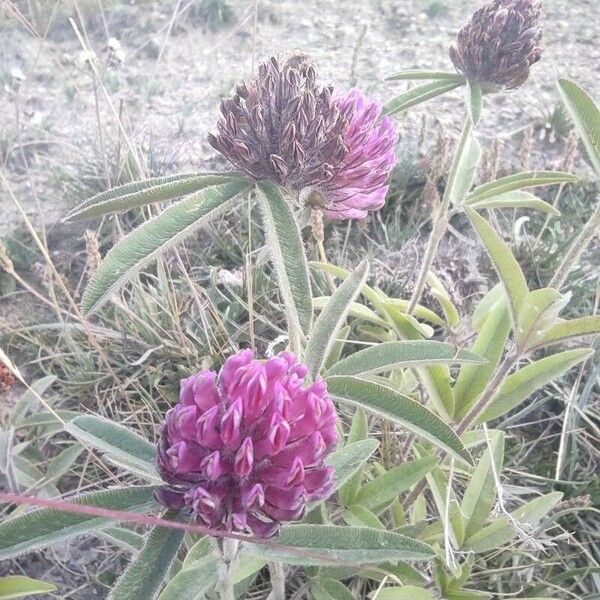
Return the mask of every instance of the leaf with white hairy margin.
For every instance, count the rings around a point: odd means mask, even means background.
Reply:
[[[492,209],[497,208],[509,208],[530,209],[555,216],[561,213],[551,204],[528,192],[520,190],[515,191],[507,192],[469,203],[469,207],[476,210]]]
[[[590,348],[578,348],[580,349],[569,350],[548,356],[533,362],[512,374],[506,379],[483,413],[478,418],[476,423],[483,423],[502,416],[517,406],[537,390],[564,373],[575,365],[589,358],[595,351]]]
[[[315,322],[308,340],[305,353],[305,362],[313,379],[317,377],[346,318],[351,305],[359,294],[367,278],[369,269],[367,261],[360,264],[355,272],[343,282],[333,294],[319,315]]]
[[[287,310],[290,314],[291,326],[299,327],[305,336],[309,334],[312,324],[313,313],[311,289],[306,256],[303,246],[300,230],[291,208],[278,187],[270,182],[259,182],[257,186],[264,227],[283,299]]]
[[[143,548],[128,566],[116,583],[107,600],[137,600],[141,598],[148,599],[154,598],[167,574],[183,540],[184,530],[159,527],[155,527],[149,534]],[[175,518],[175,514],[167,513],[164,518],[169,519]]]
[[[519,264],[508,246],[488,222],[472,209],[466,209],[467,214],[485,247],[491,260],[508,295],[510,312],[513,328],[517,330],[518,317],[522,304],[529,291],[525,277]]]
[[[465,84],[464,79],[457,80],[439,79],[426,84],[420,85],[397,96],[385,103],[384,108],[384,113],[391,115],[404,111],[411,107],[455,89]]]
[[[326,376],[340,375],[347,376],[354,376],[369,373],[374,373],[393,370],[397,368],[409,368],[419,366],[427,366],[437,364],[485,364],[486,360],[471,352],[458,349],[450,344],[431,340],[403,340],[384,342],[364,349],[352,354],[341,360],[326,372]]]
[[[379,384],[354,377],[333,376],[326,378],[329,395],[339,401],[363,408],[368,411],[398,423],[419,436],[424,438],[456,458],[463,464],[472,465],[472,458],[455,432],[434,413],[422,405],[408,397]]]
[[[593,100],[579,85],[572,81],[565,79],[560,79],[557,84],[561,97],[571,116],[575,124],[577,132],[581,137],[583,141],[590,159],[593,165],[597,175],[600,179],[600,110]]]
[[[170,206],[159,215],[148,221],[131,232],[121,240],[109,251],[85,289],[81,303],[83,313],[88,314],[100,308],[108,299],[114,293],[136,273],[155,258],[160,252],[173,245],[204,225],[211,219],[233,207],[235,196],[251,187],[247,182],[232,182],[202,190]]]
[[[362,527],[353,527],[326,525],[318,525],[287,525],[282,528],[276,540],[277,545],[302,550],[302,554],[293,553],[284,548],[247,544],[243,552],[251,555],[296,565],[363,564],[375,564],[386,561],[429,560],[435,555],[434,551],[428,544],[394,532]],[[310,551],[314,552],[314,556],[310,556]]]
[[[123,467],[139,475],[155,480],[161,481],[154,467],[156,451],[156,446],[129,428],[100,417],[92,415],[82,415],[65,424],[64,429],[74,437],[85,444],[98,450]]]
[[[77,535],[114,524],[113,520],[103,517],[79,514],[49,509],[40,509],[3,521],[0,525],[0,561],[34,550],[63,541]],[[72,499],[73,503],[121,511],[147,513],[158,505],[154,497],[155,486],[130,486],[125,488],[115,488],[84,494]]]
[[[469,206],[473,203],[509,192],[526,188],[574,182],[580,179],[578,176],[570,173],[555,171],[530,171],[518,173],[485,183],[475,188],[465,200],[465,204]]]
[[[107,214],[131,209],[152,203],[166,200],[196,192],[204,188],[233,181],[248,180],[240,173],[233,173],[205,172],[157,177],[122,185],[93,196],[73,208],[62,221],[72,221],[95,217]]]

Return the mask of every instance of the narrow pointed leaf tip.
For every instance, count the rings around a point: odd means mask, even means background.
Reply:
[[[453,456],[463,464],[472,465],[472,458],[455,432],[434,413],[422,405],[408,397],[396,392],[389,387],[355,377],[334,376],[326,378],[329,394],[338,400],[366,410],[395,422],[424,438]]]

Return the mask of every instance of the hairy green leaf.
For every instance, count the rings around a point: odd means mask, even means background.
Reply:
[[[480,415],[476,422],[483,423],[502,416],[517,406],[533,393],[554,379],[560,376],[575,365],[586,359],[594,353],[593,349],[583,348],[561,352],[541,359],[530,364],[514,373],[507,378],[484,412]]]
[[[560,79],[557,84],[561,97],[571,116],[574,122],[577,132],[584,142],[590,160],[595,169],[597,175],[600,179],[600,110],[589,95],[575,82],[564,79]]]
[[[353,377],[332,376],[326,379],[330,395],[339,400],[364,409],[396,422],[424,438],[454,456],[463,463],[472,464],[472,460],[469,453],[453,430],[432,412],[417,402],[384,386],[368,381]]]
[[[0,561],[46,546],[57,543],[76,535],[113,524],[111,520],[106,518],[59,511],[52,509],[40,509],[3,521],[0,525]],[[155,486],[130,486],[122,488],[115,488],[81,495],[73,499],[75,503],[122,511],[137,512],[147,512],[157,505],[154,496]]]
[[[454,386],[455,411],[454,416],[457,421],[461,420],[479,397],[492,377],[499,362],[508,338],[510,327],[510,321],[505,301],[501,299],[489,312],[473,345],[471,351],[487,360],[485,365],[465,365],[461,367]]]
[[[570,173],[555,171],[529,171],[515,174],[498,179],[481,185],[475,188],[472,192],[465,200],[465,204],[469,206],[473,203],[502,194],[516,190],[527,188],[579,181],[579,177]]]
[[[313,379],[317,377],[346,318],[351,304],[357,297],[368,276],[368,262],[363,262],[351,276],[347,277],[331,297],[329,301],[317,318],[307,343],[305,354],[305,362]]]
[[[65,430],[83,443],[97,449],[122,467],[142,476],[155,480],[160,480],[154,466],[156,451],[155,446],[133,431],[131,429],[103,418],[91,415],[84,415],[75,418],[70,422],[65,424]]]
[[[546,330],[542,338],[538,340],[534,348],[535,349],[583,336],[594,336],[600,334],[600,315],[595,315],[569,320],[557,319],[557,323]]]
[[[471,209],[467,209],[468,216],[479,235],[506,290],[509,300],[509,306],[513,325],[516,329],[517,320],[520,309],[525,297],[529,291],[525,277],[518,263],[507,244],[503,241],[487,221]]]
[[[467,522],[465,533],[467,539],[481,529],[490,515],[493,507],[496,495],[496,484],[492,467],[492,457],[490,453],[490,448],[487,448],[479,461],[475,470],[472,474],[462,500],[461,511]],[[497,474],[500,475],[504,458],[504,432],[497,431],[490,435],[490,446],[493,453],[493,464]]]
[[[168,572],[170,566],[175,558],[184,536],[184,530],[156,527],[150,533],[143,548],[124,572],[113,588],[109,596],[109,600],[137,600],[141,598],[148,599],[154,598]]]
[[[435,457],[425,457],[407,462],[393,468],[365,484],[356,495],[355,503],[360,505],[378,514],[396,499],[400,493],[408,490],[426,476],[436,463]]]
[[[469,207],[473,209],[478,210],[501,208],[510,208],[531,209],[539,211],[546,214],[559,215],[559,211],[547,202],[528,192],[524,191],[516,190],[468,203]]]
[[[264,226],[284,302],[291,319],[292,326],[299,327],[305,336],[309,334],[312,323],[312,299],[307,260],[304,250],[299,227],[297,223],[292,210],[281,191],[276,185],[266,182],[262,182],[256,185],[259,194]]]
[[[438,96],[453,90],[464,84],[464,80],[456,80],[440,79],[426,84],[420,85],[397,96],[388,101],[384,106],[384,112],[391,115],[404,111],[411,107]]]
[[[420,541],[392,532],[368,528],[325,525],[285,525],[276,539],[278,545],[301,550],[303,555],[290,552],[287,548],[277,548],[252,544],[248,544],[245,550],[248,554],[291,564],[308,565],[321,565],[347,563],[358,565],[363,564],[374,564],[389,560],[394,561],[427,560],[433,557],[434,551],[430,546]]]
[[[194,562],[177,573],[160,594],[159,600],[196,600],[204,597],[204,593],[216,585],[220,559],[215,553],[211,553],[200,560]]]
[[[354,597],[345,585],[338,581],[333,579],[320,577],[315,582],[312,589],[314,600],[354,600]]]
[[[511,513],[514,522],[505,517],[501,517],[466,540],[463,549],[477,553],[487,552],[501,547],[519,535],[515,527],[515,522],[526,528],[537,527],[542,520],[562,498],[562,493],[555,492],[538,497],[532,500]]]
[[[462,75],[452,72],[448,72],[424,70],[404,70],[385,77],[384,81],[401,80],[444,80],[464,83],[465,79]]]
[[[115,245],[108,253],[86,288],[81,302],[84,313],[89,313],[97,309],[121,286],[166,248],[173,245],[205,224],[209,220],[234,206],[233,196],[250,189],[249,183],[236,181],[202,190],[169,207],[159,215],[132,231]]]
[[[152,178],[123,185],[98,194],[86,200],[75,207],[65,216],[64,221],[71,221],[94,217],[142,206],[147,204],[166,200],[196,192],[204,188],[234,181],[246,180],[242,173],[228,173],[211,172],[201,173],[183,174]]]
[[[42,594],[49,594],[53,592],[57,589],[54,585],[24,576],[8,576],[4,577],[0,577],[0,600],[12,600]]]
[[[393,369],[438,364],[462,364],[467,363],[480,365],[485,364],[486,360],[471,352],[459,350],[452,345],[441,342],[429,340],[405,340],[386,342],[360,350],[343,359],[326,372],[326,376],[339,375],[349,376],[395,370]]]

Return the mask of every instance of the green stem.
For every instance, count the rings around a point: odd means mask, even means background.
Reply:
[[[220,600],[236,600],[235,596],[233,580],[233,574],[238,552],[239,541],[234,539],[224,538],[222,542],[222,547],[219,548],[221,558],[221,562],[219,566],[218,573],[219,596]]]
[[[282,562],[274,562],[269,563],[268,568],[269,566],[270,579],[272,591],[269,595],[267,600],[285,600],[285,574]]]
[[[468,149],[473,127],[472,120],[467,113],[463,126],[449,175],[443,198],[437,212],[428,243],[424,259],[406,312],[412,314],[419,302],[425,287],[426,279],[435,258],[439,244],[445,233],[449,223],[450,205],[458,171],[463,154]]]

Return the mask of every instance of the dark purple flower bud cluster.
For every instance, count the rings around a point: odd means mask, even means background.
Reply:
[[[457,39],[457,45],[450,48],[450,56],[455,68],[469,79],[485,84],[510,89],[517,88],[527,80],[531,66],[540,60],[543,50],[540,23],[543,9],[541,0],[492,0],[475,12],[470,22],[460,30]]]
[[[249,82],[239,84],[233,97],[222,102],[217,135],[209,135],[209,142],[231,162],[257,180],[269,180],[293,190],[308,190],[331,218],[359,218],[367,215],[367,211],[380,208],[387,191],[386,182],[395,163],[396,132],[392,122],[381,114],[381,105],[366,100],[359,91],[353,90],[345,96],[336,95],[331,86],[322,87],[318,83],[314,66],[304,54],[296,54],[283,63],[274,58],[260,65],[257,76]]]
[[[217,530],[248,532],[260,537],[269,537],[276,533],[281,522],[302,519],[308,502],[325,498],[331,489],[333,470],[323,462],[337,442],[337,415],[321,379],[305,387],[306,366],[299,364],[292,353],[286,352],[265,361],[255,360],[252,350],[244,350],[228,359],[218,374],[213,371],[204,371],[181,381],[180,402],[167,412],[158,447],[157,467],[166,484],[158,494],[158,499],[169,508],[188,508],[198,521]]]

